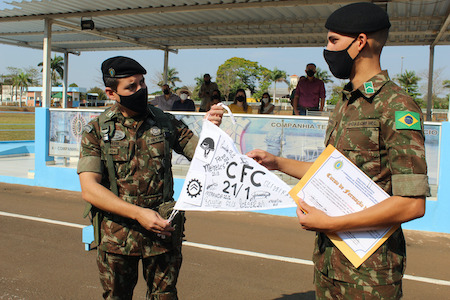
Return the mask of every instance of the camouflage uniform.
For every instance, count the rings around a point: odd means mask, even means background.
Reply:
[[[326,134],[325,145],[332,144],[363,171],[390,195],[407,196],[428,196],[429,192],[424,145],[423,120],[421,109],[406,93],[390,80],[386,71],[382,71],[353,92],[351,82],[343,90],[342,101],[338,102],[329,122]],[[397,299],[402,295],[401,282],[406,264],[405,240],[400,227],[385,243],[358,268],[354,267],[323,233],[317,233],[313,258],[315,270],[316,298],[321,299]],[[408,111],[418,113],[420,117],[421,130],[403,130],[396,129],[395,111]]]
[[[131,299],[133,290],[137,280],[137,263],[142,257],[144,268],[144,275],[149,289],[147,297],[151,299],[176,299],[176,282],[182,258],[181,253],[181,238],[172,243],[169,239],[161,239],[155,234],[146,230],[136,221],[106,212],[101,227],[101,240],[98,249],[98,263],[101,281],[105,290],[104,297],[110,299]],[[110,152],[115,166],[119,197],[125,201],[143,207],[156,210],[164,202],[173,201],[173,199],[163,199],[163,184],[169,184],[173,187],[173,182],[164,183],[164,134],[150,111],[143,117],[125,118],[116,105],[105,111],[107,118],[114,120],[115,132],[111,140]],[[106,164],[106,158],[98,116],[86,126],[82,136],[80,156],[77,172],[93,172],[102,174],[102,184],[109,189],[109,182]],[[185,124],[168,114],[173,125],[175,137],[173,146],[173,150],[192,159],[198,140]],[[170,179],[172,182],[172,174],[169,168]]]

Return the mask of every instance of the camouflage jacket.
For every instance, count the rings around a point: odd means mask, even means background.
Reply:
[[[104,112],[108,119],[114,120],[115,131],[111,141],[110,151],[115,167],[119,198],[138,206],[154,209],[161,203],[173,199],[163,199],[164,173],[164,137],[161,126],[157,124],[150,111],[143,117],[125,118],[116,105]],[[130,219],[110,214],[106,214],[102,224],[100,248],[108,252],[126,255],[141,255],[145,257],[160,254],[168,251],[166,244],[154,234],[144,229],[136,222]],[[102,174],[102,185],[109,188],[109,180],[106,165],[106,156],[98,116],[86,125],[82,137],[80,155],[77,172],[93,172]],[[185,124],[169,115],[176,135],[174,139],[173,150],[191,159],[193,156],[198,139]],[[170,180],[173,180],[171,170],[167,170],[171,173]]]
[[[326,134],[325,145],[332,144],[363,171],[374,181],[390,195],[407,196],[429,196],[429,190],[424,145],[423,118],[421,110],[411,97],[390,80],[386,71],[382,71],[354,91],[350,83],[343,89],[342,100],[338,102],[329,122]],[[328,239],[324,234],[317,234],[313,258],[316,268],[329,277],[340,281],[357,283],[361,285],[380,285],[389,284],[401,280],[404,271],[406,254],[404,237],[401,229],[398,229],[380,248],[357,269],[342,254]],[[404,117],[406,113],[409,117],[405,124]]]

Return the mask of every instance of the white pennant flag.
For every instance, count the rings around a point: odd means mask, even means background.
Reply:
[[[174,209],[179,210],[214,211],[241,211],[296,207],[296,204],[289,194],[291,188],[277,176],[247,156],[240,153],[231,138],[217,126],[205,119],[203,125],[200,139],[188,172],[179,198]]]

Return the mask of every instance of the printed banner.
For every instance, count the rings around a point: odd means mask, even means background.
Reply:
[[[49,150],[49,155],[53,156],[70,157],[70,156],[75,157],[79,156],[79,150],[82,132],[85,125],[92,119],[100,114],[100,112],[78,111],[50,110],[50,127]]]
[[[324,138],[328,120],[324,118],[307,118],[277,115],[272,117],[264,116],[236,116],[237,125],[232,124],[229,117],[225,115],[221,127],[232,139],[243,154],[256,148],[264,150],[275,155],[302,161],[313,162],[324,150]],[[79,156],[79,145],[83,127],[93,118],[99,115],[101,111],[50,109],[50,128],[49,155],[62,157]],[[438,185],[440,133],[441,126],[437,124],[424,124],[426,156],[428,167],[429,184]],[[183,112],[172,112],[176,117],[186,123],[195,134],[199,135],[202,129],[203,115]],[[190,162],[182,156],[174,152],[172,165],[188,165]]]
[[[199,141],[179,198],[175,206],[176,210],[219,211],[236,211],[259,210],[279,208],[296,207],[295,203],[289,195],[290,187],[277,176],[250,158],[240,153],[229,135],[209,121],[204,119]]]

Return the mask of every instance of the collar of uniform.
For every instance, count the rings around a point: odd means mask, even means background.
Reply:
[[[142,115],[140,115],[132,117],[125,117],[122,113],[119,107],[119,103],[115,102],[108,113],[107,114],[108,119],[116,119],[117,121],[125,126],[130,127],[134,127],[134,125],[148,117],[151,111],[147,108],[145,113]]]
[[[106,112],[106,115],[107,119],[111,120],[112,119],[116,119],[121,115],[122,115],[120,111],[119,106],[117,102],[116,102],[108,109],[110,110]]]
[[[381,72],[374,76],[370,79],[354,90],[351,82],[350,82],[344,86],[343,93],[344,95],[343,100],[355,99],[361,97],[368,101],[370,101],[390,79],[387,70],[382,70]],[[371,82],[372,88],[373,86],[373,91],[368,92],[366,89],[365,84]]]

